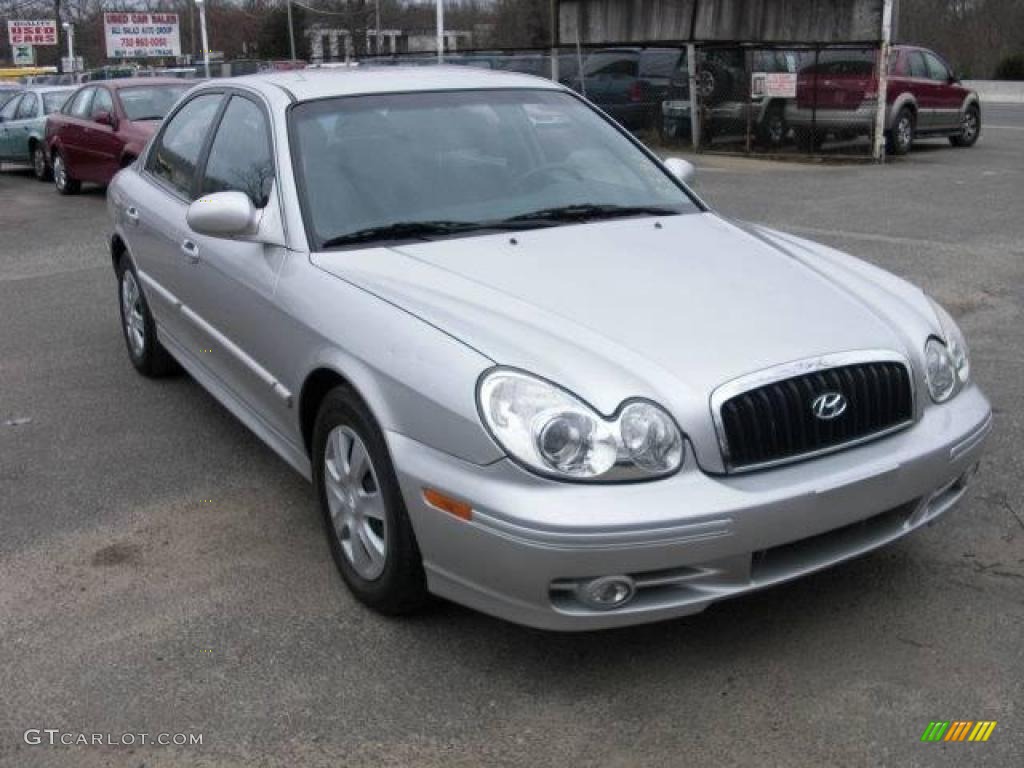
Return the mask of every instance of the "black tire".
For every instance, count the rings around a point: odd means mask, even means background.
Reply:
[[[770,148],[779,148],[784,144],[789,131],[785,116],[783,105],[778,103],[773,103],[768,108],[758,126],[758,137],[761,143]]]
[[[887,134],[887,149],[890,154],[897,156],[905,155],[911,150],[916,123],[913,111],[904,106],[897,115],[890,130]]]
[[[327,394],[320,406],[314,427],[312,450],[314,482],[325,531],[333,559],[345,583],[358,600],[376,611],[388,615],[405,615],[422,609],[430,601],[420,553],[382,432],[362,399],[349,387],[340,384]],[[383,570],[373,578],[364,578],[345,552],[342,533],[333,521],[328,496],[327,472],[328,438],[340,429],[354,433],[361,441],[370,459],[373,480],[382,500],[386,526]],[[349,548],[354,547],[349,530]]]
[[[179,368],[176,362],[158,340],[155,324],[141,289],[141,284],[129,257],[125,254],[120,259],[117,272],[118,282],[118,305],[120,309],[121,325],[123,335],[131,362],[139,373],[149,378],[160,378],[177,372]],[[130,324],[126,311],[126,286],[129,282],[133,283],[137,291],[137,301],[133,304],[136,314]],[[140,336],[142,344],[138,343]]]
[[[81,188],[81,182],[73,178],[67,170],[66,163],[60,150],[55,150],[52,157],[53,175],[56,189],[60,193],[66,195],[73,195],[79,193]]]
[[[802,152],[810,154],[814,154],[820,150],[824,140],[824,135],[819,131],[808,128],[801,127],[795,129],[795,138],[798,149]]]
[[[981,132],[981,123],[980,110],[976,104],[972,104],[966,108],[962,121],[960,134],[948,137],[950,142],[954,147],[972,147],[977,141]]]
[[[41,142],[34,142],[30,148],[30,152],[33,166],[33,173],[36,179],[41,182],[45,182],[51,180],[51,173],[45,147]]]

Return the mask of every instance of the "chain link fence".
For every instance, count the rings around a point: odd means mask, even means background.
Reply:
[[[551,50],[462,51],[446,54],[444,63],[552,77],[582,94],[630,130],[664,147],[697,147],[700,151],[771,155],[872,157],[878,105],[878,47],[861,45],[789,46],[698,46],[692,73],[685,47],[559,48],[553,71]],[[363,58],[363,65],[437,64],[437,55],[422,53]]]

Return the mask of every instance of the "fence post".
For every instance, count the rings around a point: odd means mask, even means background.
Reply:
[[[873,158],[876,162],[883,163],[885,156],[885,125],[887,121],[887,90],[888,66],[893,10],[893,0],[884,0],[882,14],[881,43],[879,52],[877,98],[874,133]]]
[[[691,134],[693,149],[698,151],[700,143],[700,122],[698,114],[696,55],[696,48],[694,43],[688,43],[686,47],[687,57],[690,110]]]

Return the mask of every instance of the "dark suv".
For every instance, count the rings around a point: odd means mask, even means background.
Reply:
[[[706,144],[714,137],[738,133],[744,135],[749,125],[760,143],[772,146],[782,145],[790,131],[785,118],[787,98],[757,88],[766,76],[785,73],[792,75],[800,68],[806,55],[803,51],[763,50],[748,50],[734,47],[702,50],[698,57],[696,83],[702,122],[701,137]],[[663,107],[662,134],[668,138],[690,135],[690,108],[688,71],[685,56],[680,67],[673,75]]]
[[[577,77],[572,85],[574,89],[585,94],[587,98],[628,129],[639,130],[658,127],[661,117],[661,105],[667,93],[670,79],[685,58],[685,48],[616,48],[596,50],[584,62],[582,84]]]
[[[891,49],[888,65],[887,108],[884,121],[888,149],[893,155],[909,152],[915,137],[946,136],[954,146],[972,146],[981,132],[980,102],[976,92],[964,87],[943,59],[932,51],[914,46],[898,45]],[[817,62],[802,69],[798,76],[796,101],[787,112],[787,119],[797,132],[798,139],[808,148],[815,148],[828,137],[843,139],[873,133],[878,95],[877,52],[869,50],[822,51]]]

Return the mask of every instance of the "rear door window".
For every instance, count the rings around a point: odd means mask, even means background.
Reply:
[[[171,117],[162,130],[149,155],[146,167],[149,172],[186,198],[191,199],[197,165],[214,120],[224,97],[219,93],[199,95],[189,101]]]
[[[102,87],[97,89],[91,105],[90,114],[93,119],[103,111],[109,114],[113,113],[113,105],[110,93],[107,89]]]
[[[85,119],[88,117],[93,95],[96,89],[93,87],[84,89],[77,94],[66,107],[66,113],[72,116]]]
[[[907,68],[910,78],[929,79],[928,69],[922,51],[912,51],[907,56]]]
[[[0,116],[5,122],[14,119],[17,109],[22,97],[14,96],[0,111]]]
[[[924,56],[928,70],[928,75],[931,80],[942,82],[944,83],[949,81],[950,75],[948,68],[939,58],[930,52],[925,52]]]
[[[17,110],[15,119],[30,119],[36,117],[38,106],[38,96],[34,93],[26,93],[23,96]]]

